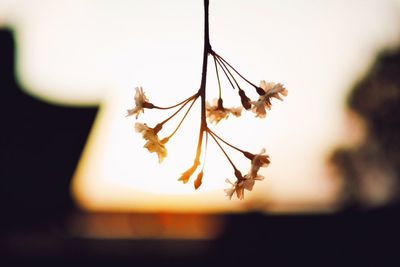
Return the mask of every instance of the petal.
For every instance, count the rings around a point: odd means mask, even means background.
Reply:
[[[236,191],[237,198],[240,200],[243,200],[244,198],[244,188],[240,186],[237,186],[235,191]]]
[[[234,184],[228,179],[226,179],[225,182],[231,184],[233,187]]]
[[[235,107],[237,108],[232,108],[229,110],[231,114],[237,117],[241,116],[242,108],[243,107]]]
[[[165,147],[163,146],[159,146],[157,149],[156,153],[157,153],[159,159],[159,163],[162,163],[165,158],[167,155],[167,151]]]
[[[253,187],[255,183],[256,182],[252,179],[248,179],[244,181],[243,184],[243,188],[249,191],[252,191]]]
[[[265,177],[261,175],[258,175],[252,179],[260,181],[264,180]]]
[[[260,86],[265,92],[267,88],[267,84],[265,80],[261,80],[260,82]]]
[[[146,124],[140,123],[136,122],[138,123],[135,123],[135,128],[136,132],[142,132],[148,130],[149,128]]]
[[[139,111],[136,110],[139,108],[136,107],[132,109],[128,109],[127,112],[127,116],[126,114],[127,117],[135,114]]]
[[[224,191],[227,197],[229,197],[229,199],[231,199],[235,191],[235,189],[233,188],[227,188],[229,189],[224,189]]]

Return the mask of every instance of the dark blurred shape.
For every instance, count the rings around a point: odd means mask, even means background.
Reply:
[[[15,46],[12,32],[8,30],[0,30],[0,97],[1,101],[0,110],[1,117],[0,144],[0,208],[1,212],[0,233],[19,229],[42,228],[49,230],[47,226],[55,221],[61,222],[62,218],[73,205],[69,190],[71,179],[95,116],[97,108],[69,108],[51,105],[31,97],[24,93],[18,85],[15,76]]]
[[[332,155],[331,160],[337,168],[345,183],[344,200],[349,206],[378,206],[399,201],[400,168],[400,48],[394,51],[380,53],[372,67],[365,77],[357,83],[348,98],[348,107],[362,119],[366,127],[365,139],[359,145],[348,148],[338,148]]]
[[[72,220],[75,227],[83,229],[88,228],[93,232],[107,230],[113,235],[133,231],[129,226],[149,223],[136,215],[122,214],[118,215],[81,213],[74,209],[69,190],[71,177],[75,168],[96,112],[95,108],[79,109],[53,106],[32,98],[23,93],[18,86],[14,76],[14,45],[11,31],[0,31],[0,91],[2,123],[1,127],[0,200],[0,266],[174,266],[242,266],[399,266],[400,221],[398,205],[388,206],[366,211],[360,210],[343,210],[335,214],[289,215],[270,215],[255,213],[214,215],[226,222],[224,231],[216,240],[150,239],[135,239],[95,237],[75,235],[61,226]],[[388,158],[398,174],[398,141],[390,126],[377,126],[373,136],[380,148],[381,153],[370,153]],[[165,227],[186,224],[185,213],[176,220],[165,214],[160,217]],[[351,164],[351,151],[335,157],[338,163]],[[393,96],[384,101],[391,103],[387,112],[398,111]],[[387,151],[380,140],[382,135],[391,135]],[[399,116],[386,118],[396,124],[397,134]],[[392,150],[392,158],[386,154]],[[348,177],[354,177],[350,171]]]
[[[217,238],[223,231],[225,223],[223,216],[219,214],[198,213],[188,212],[177,213],[165,212],[154,212],[150,213],[142,212],[108,212],[104,211],[100,212],[94,212],[86,211],[84,212],[77,212],[70,217],[69,232],[73,235],[87,238],[108,239],[176,239],[209,240]]]
[[[202,266],[230,266],[335,266],[399,266],[400,260],[398,252],[399,232],[393,230],[397,229],[400,222],[393,209],[385,209],[366,212],[341,213],[333,215],[268,215],[257,213],[223,215],[229,223],[224,234],[215,240],[153,239],[120,239],[86,238],[67,235],[63,237],[31,233],[24,235],[18,234],[6,239],[8,253],[0,259],[1,266],[122,266],[171,266],[175,267]],[[1,265],[2,261],[10,264]]]

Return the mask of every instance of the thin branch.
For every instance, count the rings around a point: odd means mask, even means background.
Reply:
[[[170,139],[177,131],[180,127],[187,115],[190,111],[195,102],[196,102],[197,98],[195,98],[192,102],[188,109],[185,113],[183,117],[176,128],[167,138]]]
[[[219,94],[219,99],[221,99],[221,87],[219,75],[218,69],[216,61],[216,58],[214,57],[213,56],[216,73],[217,79],[218,80]]]
[[[217,62],[219,66],[220,66],[229,82],[230,82],[233,88],[235,89],[235,87],[232,82],[231,79],[233,80],[238,88],[240,88],[239,84],[238,83],[232,74],[226,66],[220,59],[215,56],[213,57],[217,59]]]
[[[195,159],[195,164],[199,161],[200,157],[203,138],[203,135],[207,127],[206,116],[206,89],[207,71],[208,55],[211,50],[211,47],[209,39],[209,14],[208,10],[209,4],[209,0],[204,0],[204,41],[203,60],[202,71],[201,82],[199,92],[201,99],[201,123],[200,127],[197,147]]]
[[[228,160],[236,172],[237,168],[236,167],[226,152],[220,144],[214,135],[210,132],[211,137],[212,137],[221,150]]]
[[[184,100],[172,106],[166,107],[161,107],[154,105],[153,104],[153,108],[159,109],[161,110],[165,110],[174,108],[187,102],[193,99],[198,96],[198,93],[195,94]]]
[[[212,129],[207,128],[207,130],[211,135],[216,137],[217,138],[225,144],[238,151],[244,154],[249,152],[243,151],[245,150],[240,149],[233,145],[229,143],[220,137],[211,130]]]
[[[256,88],[257,88],[259,87],[255,85],[244,77],[231,65],[223,58],[215,52],[214,52],[216,56],[224,62],[234,71],[244,80],[251,85]]]
[[[202,172],[204,169],[204,167],[206,163],[207,153],[208,141],[208,137],[209,133],[207,131],[206,133],[206,137],[204,151],[204,156],[203,161]]]
[[[185,102],[182,106],[169,117],[160,123],[157,124],[155,128],[160,128],[160,130],[162,126],[171,119],[184,108],[187,104],[188,103],[191,101],[195,102],[194,101],[193,99],[192,101],[189,97],[189,100]],[[196,93],[195,95],[195,100],[196,100],[198,96],[197,95]]]

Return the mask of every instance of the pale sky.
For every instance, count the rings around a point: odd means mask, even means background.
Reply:
[[[344,100],[351,87],[365,72],[373,61],[375,53],[398,42],[400,30],[398,1],[383,0],[319,1],[255,1],[210,0],[210,37],[213,48],[233,64],[254,83],[264,80],[283,83],[290,93],[283,102],[274,101],[272,110],[264,120],[255,119],[252,114],[222,122],[214,129],[228,140],[253,152],[259,152],[264,146],[271,157],[272,163],[263,173],[267,180],[256,184],[253,192],[247,193],[245,202],[229,201],[224,197],[225,178],[234,178],[229,164],[214,145],[209,145],[207,166],[202,188],[195,192],[191,184],[183,185],[175,180],[192,163],[196,141],[193,130],[197,133],[197,108],[182,126],[182,133],[167,145],[169,155],[163,164],[159,165],[155,155],[142,148],[144,141],[133,131],[134,119],[124,117],[126,109],[133,107],[134,86],[143,86],[150,100],[161,105],[173,104],[196,92],[200,83],[203,35],[203,9],[201,0],[150,1],[48,0],[25,1],[19,0],[0,0],[0,25],[11,25],[15,29],[18,43],[18,78],[27,92],[45,101],[65,105],[100,105],[100,111],[74,180],[75,195],[84,207],[92,209],[109,209],[116,208],[140,210],[150,206],[154,209],[195,210],[237,210],[249,206],[258,206],[265,201],[280,205],[300,203],[312,209],[316,206],[329,207],[335,202],[339,185],[327,174],[325,163],[327,153],[349,135],[344,112]],[[137,121],[155,124],[170,113],[148,111]],[[239,105],[238,99],[228,96],[232,89],[225,85],[226,104]],[[210,71],[209,94],[211,101],[217,87]],[[245,173],[249,164],[238,159],[239,165]]]

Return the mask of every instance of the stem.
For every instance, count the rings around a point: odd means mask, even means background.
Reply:
[[[207,127],[206,116],[206,106],[205,102],[206,98],[206,87],[208,55],[211,50],[211,47],[209,39],[209,13],[208,15],[209,0],[204,0],[204,42],[203,59],[202,74],[200,87],[199,92],[201,99],[201,123],[199,133],[198,142],[194,164],[198,164],[200,157],[203,138],[203,135]]]
[[[219,99],[221,99],[221,87],[219,75],[217,64],[216,62],[216,58],[214,57],[213,56],[216,73],[217,79],[218,80],[219,92]]]
[[[223,66],[221,66],[221,64],[217,59],[218,66],[219,64],[224,73],[227,79],[231,85],[234,90],[235,88],[235,87],[229,77],[229,76],[225,70]],[[215,55],[214,58],[215,60]]]
[[[183,117],[176,128],[167,138],[168,139],[170,139],[177,131],[180,127],[187,115],[190,111],[195,102],[196,102],[197,98],[195,98],[192,102],[188,109],[185,113]]]
[[[203,171],[206,163],[207,153],[208,141],[208,137],[209,133],[207,131],[206,133],[206,137],[204,151],[203,165],[201,171]]]
[[[159,109],[161,110],[165,110],[174,108],[185,103],[186,102],[187,102],[198,96],[198,93],[195,94],[184,100],[172,106],[166,107],[161,107],[154,105],[153,104],[153,108]]]
[[[236,172],[237,170],[237,168],[236,167],[226,152],[220,144],[214,135],[210,132],[211,137],[213,138],[216,143],[222,151],[234,169]]]
[[[220,137],[211,130],[208,127],[207,130],[211,135],[216,137],[217,138],[225,144],[238,151],[244,154],[247,153],[249,153],[245,151],[241,149],[240,149],[233,145],[227,142]]]
[[[238,88],[239,90],[240,88],[240,87],[238,83],[234,77],[225,64],[222,60],[217,57],[216,58],[218,63],[223,70],[226,76],[231,83],[232,87],[235,88],[230,80],[231,79],[233,80]],[[229,76],[227,74],[228,72]],[[228,77],[230,76],[231,78]]]
[[[245,78],[233,67],[223,58],[221,56],[214,52],[216,56],[224,62],[234,71],[244,80],[251,85],[256,88],[257,88],[259,87],[255,85]]]
[[[171,119],[185,107],[185,106],[191,101],[195,102],[189,98],[189,100],[188,100],[176,111],[169,117],[163,121],[159,123],[158,123],[154,129],[158,129],[158,131],[154,130],[156,131],[156,134],[160,129],[161,131],[162,126]],[[197,99],[197,98],[198,97],[194,98]]]

